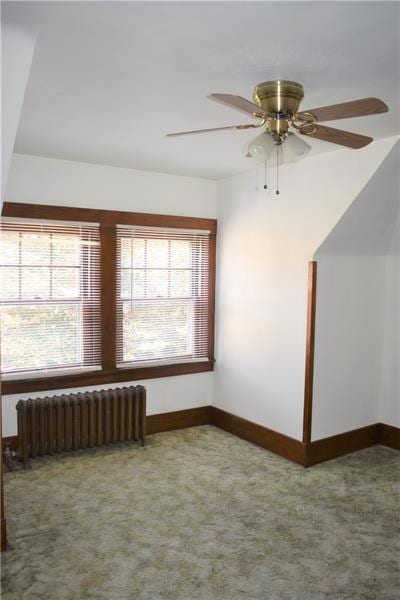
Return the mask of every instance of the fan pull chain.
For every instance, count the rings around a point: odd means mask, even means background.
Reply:
[[[268,189],[267,180],[267,161],[265,161],[264,168],[264,190],[266,190]]]
[[[277,145],[277,150],[276,155],[277,159],[276,168],[276,195],[278,195],[280,194],[279,189],[279,161],[280,149],[280,145]]]

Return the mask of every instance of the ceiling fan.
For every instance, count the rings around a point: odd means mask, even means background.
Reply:
[[[247,155],[263,162],[268,159],[274,147],[282,146],[282,150],[289,149],[288,159],[280,162],[291,162],[303,157],[310,147],[289,130],[290,126],[301,135],[356,149],[361,148],[369,144],[374,138],[322,125],[319,122],[383,113],[388,111],[388,107],[382,100],[372,97],[301,111],[299,107],[304,95],[303,86],[296,82],[284,80],[263,82],[255,86],[252,102],[240,96],[228,94],[210,94],[209,98],[238,110],[258,120],[254,123],[236,125],[166,134],[170,137],[226,130],[241,130],[265,127],[265,131],[250,144]]]

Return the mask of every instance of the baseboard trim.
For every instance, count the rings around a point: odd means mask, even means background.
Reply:
[[[210,424],[211,420],[211,406],[203,406],[195,408],[157,414],[147,416],[146,427],[146,434],[149,435],[166,431],[203,425]]]
[[[300,441],[270,429],[237,416],[215,407],[211,407],[211,424],[212,424],[241,438],[253,443],[294,462],[303,466],[306,466],[306,444]]]
[[[398,450],[400,450],[400,428],[392,426],[387,424],[379,423],[378,425],[379,439],[379,443],[388,447]]]
[[[211,423],[216,426],[292,461],[305,467],[309,467],[377,444],[381,444],[400,451],[400,429],[392,426],[379,423],[353,430],[312,442],[305,443],[217,408],[211,406]]]
[[[195,408],[156,414],[147,416],[146,421],[146,434],[150,435],[161,432],[202,425],[210,424],[211,420],[211,406],[203,406]],[[2,438],[3,449],[8,445],[11,450],[18,451],[18,435]]]
[[[16,434],[15,436],[11,436],[5,437],[2,438],[2,446],[4,452],[4,448],[8,446],[12,451],[17,451],[18,447],[18,437]]]
[[[377,444],[381,444],[400,451],[400,428],[385,424],[379,423],[364,427],[312,442],[305,443],[210,405],[195,408],[157,414],[147,416],[147,435],[185,428],[211,424],[230,433],[305,467],[312,466]],[[3,449],[9,444],[10,449],[16,451],[18,447],[18,436],[10,436],[2,438]]]
[[[363,427],[333,436],[310,442],[307,448],[307,455],[306,466],[310,466],[348,454],[374,445],[379,443],[379,424],[374,424],[369,426]]]
[[[1,539],[0,546],[0,552],[4,552],[8,549],[7,536],[6,520],[3,516],[1,519],[0,525],[1,531],[0,535]]]

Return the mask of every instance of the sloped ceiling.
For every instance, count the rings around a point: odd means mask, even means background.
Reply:
[[[316,252],[315,258],[322,254],[373,254],[382,255],[387,253],[394,244],[395,228],[400,205],[400,139],[394,146],[367,183],[329,234]]]
[[[369,96],[379,96],[391,106],[389,114],[331,123],[379,138],[399,134],[399,3],[393,2],[2,2],[2,23],[14,25],[39,35],[14,151],[25,154],[218,179],[252,168],[244,157],[244,147],[255,133],[237,131],[173,139],[163,137],[169,131],[221,126],[248,121],[245,115],[206,99],[209,92],[228,92],[250,97],[255,84],[269,79],[286,78],[301,82],[306,89],[302,109]],[[335,150],[335,145],[311,140],[313,154]]]

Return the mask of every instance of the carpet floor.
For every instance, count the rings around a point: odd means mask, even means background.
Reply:
[[[377,446],[306,470],[210,425],[150,436],[146,448],[124,445],[35,460],[32,468],[5,474],[6,511],[11,550],[4,555],[2,564],[3,600],[123,600],[392,600],[399,598],[399,452]]]

